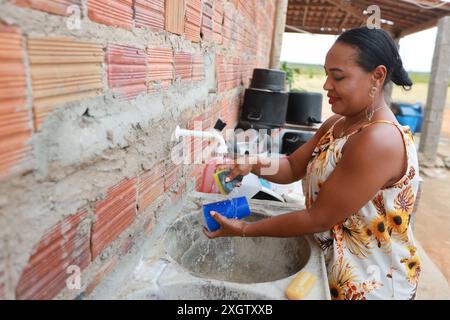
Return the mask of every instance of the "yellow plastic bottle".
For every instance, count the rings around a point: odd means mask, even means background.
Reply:
[[[304,271],[300,271],[289,285],[285,291],[286,297],[290,300],[301,300],[309,293],[317,279],[317,277],[311,273]]]

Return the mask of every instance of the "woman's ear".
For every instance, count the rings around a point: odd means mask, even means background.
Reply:
[[[372,80],[377,87],[382,87],[385,81],[387,74],[387,68],[383,65],[378,65],[372,72]]]

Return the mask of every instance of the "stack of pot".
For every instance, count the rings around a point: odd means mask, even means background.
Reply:
[[[300,125],[307,126],[311,126],[318,123],[321,123],[322,103],[323,98],[321,93],[313,92],[309,92],[291,91],[289,94],[289,100],[287,112],[286,117],[286,122],[290,124]]]
[[[250,88],[246,89],[244,99],[241,116],[241,123],[246,123],[251,127],[257,129],[264,129],[277,128],[281,127],[285,124],[289,97],[289,93],[285,91],[285,85],[286,75],[283,71],[268,69],[254,69]]]

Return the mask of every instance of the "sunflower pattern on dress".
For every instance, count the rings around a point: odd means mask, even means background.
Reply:
[[[330,293],[332,300],[367,300],[366,294],[367,294],[384,285],[380,282],[375,280],[371,280],[360,282],[356,276],[354,268],[348,260],[343,260],[342,262],[334,264],[331,269],[331,273],[329,275],[329,283]]]
[[[419,183],[417,154],[411,132],[408,127],[403,127],[388,121],[375,121],[341,138],[334,138],[333,133],[334,125],[323,135],[315,148],[307,168],[306,177],[305,204],[307,208],[311,208],[319,193],[322,185],[335,168],[342,156],[342,150],[349,137],[359,132],[369,125],[376,123],[387,123],[396,126],[402,134],[407,156],[407,170],[405,175],[392,186],[382,189],[365,205],[361,209],[327,231],[313,235],[325,255],[331,298],[352,300],[375,299],[415,299],[420,276],[420,262],[410,226],[410,222]]]

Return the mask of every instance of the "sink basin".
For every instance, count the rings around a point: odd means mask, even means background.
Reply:
[[[306,265],[311,255],[310,245],[304,237],[290,238],[274,238],[266,237],[252,238],[228,237],[211,240],[202,233],[202,227],[205,223],[203,217],[200,213],[185,215],[176,221],[168,228],[164,241],[166,251],[173,260],[196,276],[211,279],[240,283],[255,283],[276,281],[294,275]],[[245,220],[249,221],[264,218],[263,214],[254,213]]]

